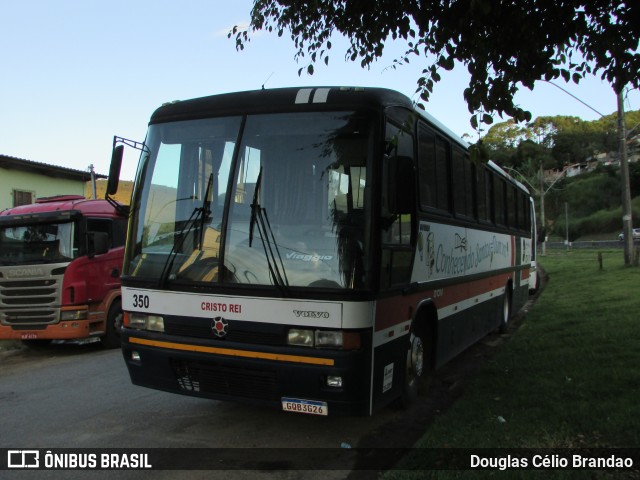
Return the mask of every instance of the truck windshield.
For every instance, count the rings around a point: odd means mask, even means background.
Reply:
[[[0,265],[17,265],[51,263],[70,261],[77,256],[79,251],[75,225],[73,222],[59,223],[33,224],[17,226],[0,227]]]
[[[125,265],[125,274],[145,279],[160,278],[165,281],[265,285],[280,287],[364,288],[367,282],[364,257],[369,248],[366,235],[370,204],[367,187],[373,123],[370,115],[356,112],[306,112],[207,119],[150,125],[146,143],[150,153],[144,154],[139,168],[133,236]]]

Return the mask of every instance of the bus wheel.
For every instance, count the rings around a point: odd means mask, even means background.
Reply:
[[[114,301],[109,310],[106,323],[106,330],[105,335],[100,338],[102,346],[106,348],[118,348],[120,345],[120,333],[122,328],[123,314],[120,300]]]
[[[428,358],[423,338],[412,331],[410,335],[410,345],[407,354],[404,383],[401,399],[401,405],[406,408],[414,402],[419,393],[423,393],[428,383],[428,366],[426,362]]]
[[[510,287],[508,284],[505,288],[505,292],[503,296],[503,304],[501,312],[501,320],[499,328],[499,333],[506,333],[511,314],[511,292]]]

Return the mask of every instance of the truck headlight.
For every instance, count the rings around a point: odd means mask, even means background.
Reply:
[[[86,307],[82,309],[64,310],[60,311],[60,321],[87,320],[87,313],[88,311]]]

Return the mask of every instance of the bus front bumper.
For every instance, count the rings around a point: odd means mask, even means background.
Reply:
[[[122,340],[122,351],[133,384],[150,388],[187,395],[285,409],[293,407],[304,413],[339,415],[370,415],[369,388],[369,364],[364,351],[344,351],[295,348],[281,348],[220,342],[212,343],[196,343],[193,338],[171,337],[125,329]],[[324,408],[314,409],[313,405],[324,405]]]

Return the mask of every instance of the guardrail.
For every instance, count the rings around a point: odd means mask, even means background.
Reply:
[[[618,248],[622,249],[624,246],[624,242],[617,240],[607,240],[605,241],[582,241],[570,242],[568,248],[575,249],[589,249]],[[565,242],[546,242],[546,247],[552,249],[567,249]],[[640,247],[640,240],[634,238],[634,247]],[[538,247],[541,252],[541,244]]]

